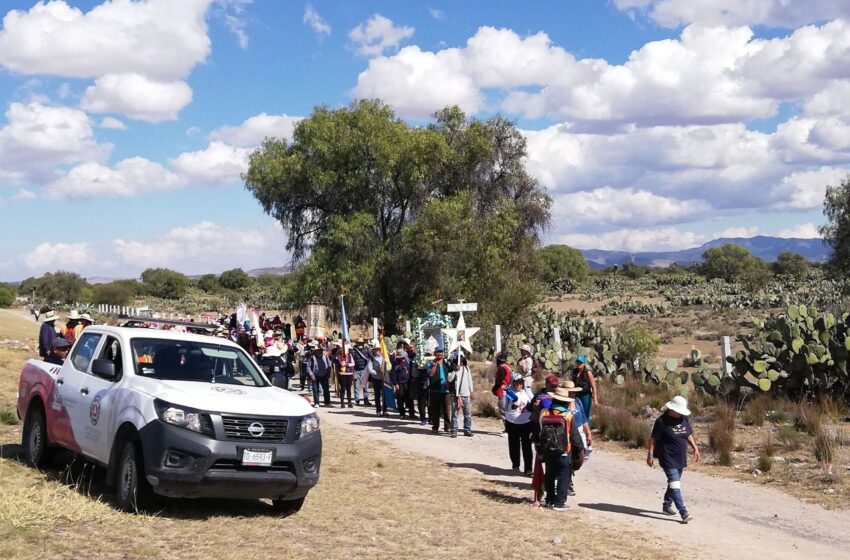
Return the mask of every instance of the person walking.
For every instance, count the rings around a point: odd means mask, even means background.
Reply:
[[[425,426],[427,422],[429,405],[429,378],[427,372],[421,368],[417,362],[417,354],[415,345],[408,338],[403,339],[408,356],[410,372],[410,402],[413,407],[414,401],[419,417],[420,425]],[[410,417],[415,418],[413,411]]]
[[[372,341],[371,348],[370,363],[368,368],[369,378],[369,382],[373,388],[376,410],[376,414],[384,417],[388,417],[386,402],[384,395],[384,384],[386,368],[381,351],[381,347],[379,341]]]
[[[353,359],[355,376],[354,381],[354,395],[355,401],[358,406],[361,404],[361,392],[363,405],[368,407],[372,405],[369,400],[368,385],[369,376],[368,369],[370,362],[370,354],[365,345],[365,339],[359,338],[355,341],[355,346],[351,349],[350,354]]]
[[[573,471],[573,456],[581,453],[584,448],[573,414],[569,409],[569,405],[574,399],[566,388],[559,387],[549,394],[552,403],[549,408],[542,411],[540,418],[540,438],[539,445],[545,467],[546,506],[558,511],[567,510],[567,498]]]
[[[572,375],[572,380],[575,384],[575,386],[582,389],[581,394],[577,397],[581,402],[590,427],[592,427],[591,415],[593,405],[599,406],[597,384],[593,372],[587,367],[587,359],[585,355],[578,355],[576,359],[576,365]]]
[[[55,326],[55,322],[58,318],[56,314],[53,310],[48,310],[43,313],[43,321],[40,328],[39,339],[39,356],[43,359],[48,357],[52,350],[54,340],[58,337]]]
[[[266,348],[259,361],[260,366],[273,385],[281,388],[288,389],[288,380],[285,374],[285,362],[282,356],[281,350],[276,344],[272,343]]]
[[[304,339],[306,332],[306,323],[300,315],[295,317],[294,323],[294,327],[296,340],[300,341]]]
[[[426,365],[429,379],[429,416],[431,420],[432,433],[438,434],[441,415],[444,422],[444,432],[450,432],[450,416],[451,404],[450,375],[451,371],[444,358],[443,348],[437,347],[434,352],[434,360]]]
[[[584,445],[586,459],[592,451],[592,433],[588,419],[585,415],[582,402],[576,397],[578,393],[583,392],[581,388],[575,386],[574,382],[570,381],[564,381],[560,386],[571,394],[574,400],[569,405],[569,410],[573,416],[573,422],[579,429],[579,434]],[[575,479],[575,473],[572,474],[568,494],[570,496],[575,496],[575,491],[574,487]]]
[[[455,395],[452,401],[451,425],[452,437],[456,437],[458,430],[458,414],[460,410],[463,414],[463,432],[465,437],[472,437],[472,416],[471,403],[474,398],[474,391],[472,375],[466,356],[461,356],[454,366],[455,374]]]
[[[662,512],[673,517],[677,514],[671,507],[674,503],[683,523],[687,523],[693,520],[684,503],[681,491],[681,479],[687,464],[687,450],[689,445],[693,450],[695,462],[699,462],[701,458],[699,449],[695,442],[689,418],[690,412],[687,401],[683,396],[676,396],[662,408],[663,414],[655,421],[649,442],[646,462],[651,469],[654,465],[654,459],[658,459],[667,479],[667,488],[664,495],[662,507]]]
[[[413,404],[410,393],[410,361],[403,342],[397,343],[397,348],[391,357],[393,363],[390,372],[390,382],[393,388],[399,413],[401,419],[405,419],[408,413],[412,420],[416,417]]]
[[[348,408],[353,408],[352,397],[352,387],[354,380],[354,364],[350,354],[343,355],[342,344],[335,342],[333,343],[337,348],[334,350],[336,359],[335,364],[338,382],[339,386],[338,391],[341,407],[346,407],[344,402],[347,397]]]
[[[520,461],[522,457],[525,475],[531,475],[533,470],[532,444],[531,440],[532,432],[530,419],[531,415],[530,405],[534,396],[530,389],[525,388],[524,378],[520,373],[514,373],[512,377],[511,386],[505,390],[505,406],[503,414],[508,437],[509,453],[513,469],[518,471],[520,467]]]
[[[323,349],[319,346],[317,342],[312,342],[312,354],[308,362],[308,375],[311,382],[314,401],[314,407],[318,407],[319,403],[319,391],[320,387],[324,398],[324,406],[330,408],[332,407],[330,395],[330,389],[329,384],[332,367],[331,359]]]
[[[79,313],[76,309],[71,309],[65,324],[59,331],[59,335],[72,345],[82,330],[82,326],[80,321],[81,317]]]

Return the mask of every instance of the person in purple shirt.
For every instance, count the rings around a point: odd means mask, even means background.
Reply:
[[[57,316],[53,310],[48,310],[44,315],[43,322],[40,328],[39,341],[39,354],[43,359],[49,356],[53,348],[53,342],[58,336],[55,327],[55,323]]]

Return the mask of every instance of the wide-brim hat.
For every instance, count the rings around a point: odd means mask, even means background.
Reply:
[[[68,320],[78,320],[81,318],[79,312],[76,310],[71,310],[68,315]]]
[[[551,397],[554,400],[567,403],[573,402],[575,400],[570,395],[570,391],[563,387],[558,387],[555,391],[551,392],[547,392],[547,395]]]
[[[90,322],[93,322],[92,316],[88,313],[83,313],[85,314],[80,315],[80,319],[83,320]]]
[[[43,322],[49,322],[57,320],[58,318],[54,311],[50,311],[46,312],[43,317]]]
[[[524,351],[530,354],[532,354],[532,348],[527,344],[525,344],[520,347],[521,352],[522,351]]]
[[[281,357],[281,350],[276,344],[272,344],[265,349],[263,356],[276,357]]]
[[[406,345],[411,345],[411,339],[409,338],[402,338],[401,341],[403,343]]]
[[[688,408],[688,404],[686,399],[683,396],[679,395],[674,397],[664,405],[664,410],[671,410],[684,416],[688,416],[692,413]]]
[[[275,341],[275,345],[279,350],[282,354],[287,352],[289,351],[289,347],[286,343],[279,341]]]
[[[584,389],[581,387],[577,387],[573,381],[568,380],[561,383],[560,387],[568,391],[577,393],[578,392],[582,392]]]

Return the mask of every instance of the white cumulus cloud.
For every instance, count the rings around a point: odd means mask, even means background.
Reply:
[[[87,243],[53,243],[45,242],[38,245],[31,251],[23,256],[23,262],[30,271],[36,274],[61,270],[76,271],[93,263],[95,259],[95,253],[91,244]]]
[[[349,32],[348,36],[355,46],[355,52],[362,56],[374,56],[383,54],[386,49],[397,49],[402,41],[411,37],[415,31],[413,27],[396,25],[392,20],[376,13],[366,21],[358,25]]]
[[[309,4],[305,6],[305,11],[303,17],[303,22],[307,24],[317,36],[321,38],[330,34],[332,30],[330,25],[318,13],[312,5]]]
[[[45,187],[44,197],[52,200],[85,199],[101,197],[127,197],[171,189],[182,186],[183,180],[160,164],[140,157],[135,157],[119,161],[115,166],[111,167],[96,163],[83,163],[72,168],[62,177]]]
[[[218,141],[211,141],[206,149],[193,152],[184,152],[170,162],[174,170],[193,184],[199,186],[219,186],[239,181],[242,173],[247,170],[251,149],[233,146]]]
[[[790,228],[782,230],[777,234],[778,237],[789,238],[814,239],[821,237],[817,227],[814,223],[808,222],[804,223],[798,224]]]
[[[80,104],[84,110],[95,113],[117,113],[124,114],[133,119],[154,122],[177,119],[179,111],[191,102],[193,92],[185,81],[157,82],[138,74],[108,74],[97,79],[93,85],[87,88]]]
[[[850,17],[850,3],[843,0],[656,0],[613,0],[614,5],[621,10],[642,12],[662,26],[672,27],[693,22],[715,25],[760,25],[789,28],[835,18]]]
[[[596,234],[574,233],[558,236],[553,242],[565,244],[582,249],[620,250],[630,252],[655,251],[673,251],[695,247],[709,240],[706,236],[697,234],[671,227],[653,228],[634,229],[624,228]]]
[[[222,142],[233,146],[246,147],[256,147],[266,138],[283,138],[287,140],[291,140],[296,125],[303,117],[285,115],[270,115],[264,112],[247,119],[238,126],[223,126],[212,131],[208,136],[210,140]]]
[[[104,117],[101,121],[99,125],[100,128],[108,129],[113,130],[126,130],[127,128],[126,124],[122,121],[113,117]]]

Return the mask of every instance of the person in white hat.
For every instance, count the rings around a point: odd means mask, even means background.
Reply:
[[[531,345],[525,344],[520,347],[521,358],[517,362],[515,372],[519,373],[523,376],[526,387],[532,387],[534,380],[533,376],[534,372],[534,361]]]
[[[687,450],[689,445],[693,450],[695,462],[700,460],[700,453],[693,436],[693,432],[688,417],[690,413],[687,401],[683,396],[675,396],[662,409],[663,414],[656,420],[649,441],[646,462],[652,468],[656,457],[667,478],[667,488],[663,498],[662,512],[673,517],[676,513],[671,507],[674,503],[684,524],[693,520],[684,503],[681,491],[681,479],[687,464]]]
[[[281,349],[275,344],[271,344],[265,348],[264,352],[260,358],[259,364],[273,385],[281,388],[288,389],[288,379],[285,375],[285,363],[282,357]]]
[[[546,506],[556,511],[563,511],[567,509],[566,502],[573,475],[573,456],[579,456],[585,447],[579,431],[578,421],[570,409],[570,405],[574,400],[573,396],[574,392],[564,387],[558,387],[547,395],[552,399],[549,407],[541,411],[538,445],[545,467]]]
[[[48,310],[43,312],[42,323],[39,335],[39,354],[43,359],[48,357],[52,350],[54,340],[58,337],[55,326],[55,322],[58,318],[56,314],[53,310]]]
[[[82,330],[82,326],[80,322],[81,317],[78,310],[74,309],[69,312],[65,325],[59,330],[60,336],[72,344],[76,339]]]

